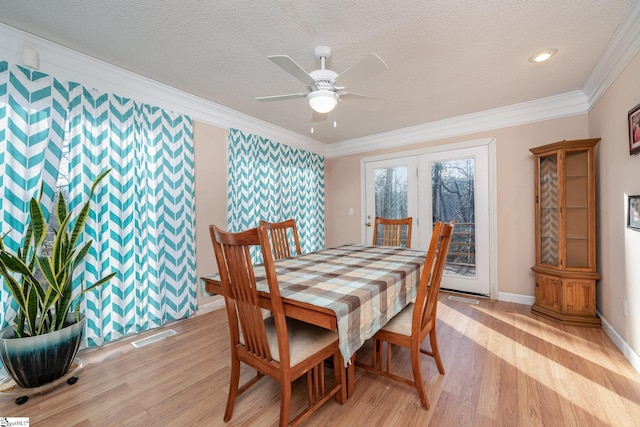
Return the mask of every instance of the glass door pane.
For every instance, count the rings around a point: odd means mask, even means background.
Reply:
[[[396,159],[367,163],[366,168],[367,177],[366,182],[366,202],[367,206],[366,213],[367,236],[366,243],[372,242],[373,234],[373,224],[376,216],[391,219],[397,219],[416,216],[415,210],[417,197],[415,168],[417,163],[415,157],[406,159]],[[412,235],[416,233],[416,224],[414,223]]]
[[[588,165],[588,151],[567,151],[565,157],[565,174],[566,232],[566,268],[589,268],[589,188]]]
[[[557,157],[555,154],[540,158],[539,165],[540,219],[540,263],[558,266],[558,235],[559,219],[558,196],[558,166]]]
[[[407,189],[408,185],[407,178],[407,166],[398,166],[396,167],[382,168],[374,170],[375,191],[375,215],[381,217],[392,219],[406,218],[408,210],[408,198]]]
[[[431,164],[432,206],[433,223],[439,221],[448,222],[455,220],[456,224],[450,247],[445,270],[447,274],[471,277],[476,277],[476,238],[475,199],[475,158],[464,158],[454,160],[436,161]]]
[[[374,169],[375,192],[374,196],[375,204],[375,216],[390,219],[399,219],[407,217],[408,207],[408,196],[407,189],[408,187],[407,166],[398,166],[394,167]],[[382,244],[383,234],[378,229],[378,242],[375,244]],[[406,243],[406,230],[403,228],[403,235],[401,241]]]

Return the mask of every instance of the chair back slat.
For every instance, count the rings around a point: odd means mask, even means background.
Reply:
[[[270,232],[270,237],[272,244],[272,249],[274,253],[274,258],[278,259],[283,258],[290,257],[291,253],[287,236],[287,229],[271,229]]]
[[[253,266],[250,255],[250,246],[261,246],[267,276],[272,276],[269,284],[272,312],[281,319],[276,320],[277,327],[282,327],[286,337],[286,326],[282,304],[273,266],[273,260],[266,231],[263,227],[251,229],[240,233],[228,233],[211,225],[210,230],[220,274],[228,317],[231,335],[232,346],[243,345],[248,352],[259,358],[269,361],[273,360],[269,347],[258,292]],[[288,354],[288,343],[284,345]],[[271,280],[275,280],[275,286],[272,286]]]
[[[412,335],[417,337],[421,336],[420,332],[424,330],[428,325],[436,316],[438,296],[441,284],[442,277],[453,232],[455,225],[455,220],[448,224],[437,222],[434,227],[430,244],[426,257],[424,267],[418,289],[414,310],[412,322]]]
[[[399,219],[391,219],[376,217],[374,222],[373,241],[373,245],[396,246],[403,246],[403,241],[405,247],[410,248],[411,244],[412,217],[410,217]]]
[[[401,244],[401,225],[387,225],[383,227],[384,233],[383,241],[387,244],[397,246]]]
[[[290,219],[285,221],[275,223],[261,220],[260,225],[265,227],[268,232],[271,247],[274,259],[288,258],[292,256],[292,248],[290,242],[293,240],[296,256],[301,254],[301,249],[295,219]]]

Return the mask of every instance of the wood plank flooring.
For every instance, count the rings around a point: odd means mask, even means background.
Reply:
[[[356,368],[356,389],[354,397],[342,406],[332,400],[313,415],[305,425],[312,426],[628,426],[640,424],[640,376],[600,329],[561,326],[531,315],[529,306],[482,299],[478,305],[449,300],[446,293],[440,293],[438,336],[446,374],[439,375],[433,359],[424,356],[422,363],[431,410],[422,410],[415,390]],[[130,339],[81,354],[84,366],[75,385],[62,384],[51,392],[32,397],[22,406],[15,405],[12,399],[0,398],[0,417],[29,417],[32,426],[222,426],[230,373],[228,333],[224,309],[167,325],[179,333],[143,348],[132,348]],[[233,417],[227,426],[269,426],[277,424],[279,408],[279,386],[265,377],[237,401]],[[396,372],[411,376],[408,352],[395,348],[393,361]],[[304,405],[305,389],[304,379],[294,384],[293,413]],[[369,362],[370,348],[368,342],[357,356]],[[244,368],[241,381],[253,375],[251,370]]]

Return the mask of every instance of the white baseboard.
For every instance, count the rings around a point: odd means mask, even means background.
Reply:
[[[211,312],[212,311],[218,310],[225,307],[225,303],[224,299],[221,297],[217,299],[215,299],[215,298],[211,301],[201,305],[198,307],[197,314],[199,315]]]
[[[599,311],[597,313],[601,320],[602,328],[605,333],[612,341],[634,368],[636,371],[640,373],[640,357],[629,345],[618,333],[612,326],[602,315]]]
[[[535,296],[533,296],[518,294],[499,292],[498,295],[498,301],[512,302],[527,305],[532,305],[535,301]]]

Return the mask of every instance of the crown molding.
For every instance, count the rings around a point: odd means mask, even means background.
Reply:
[[[634,2],[620,25],[612,37],[608,45],[588,78],[582,88],[588,100],[589,108],[593,107],[594,105],[640,50],[640,2]]]
[[[352,139],[330,144],[325,155],[327,157],[337,157],[402,146],[423,142],[525,124],[582,114],[588,111],[587,98],[581,90],[563,94],[470,114],[428,123],[364,137]]]
[[[80,83],[84,85],[131,98],[143,102],[188,115],[197,120],[226,129],[235,128],[298,148],[325,155],[326,145],[306,136],[282,128],[153,80],[25,32],[0,23],[0,58],[8,61],[13,64],[22,64],[22,52],[25,46],[29,46],[37,50],[39,55],[39,70],[63,79]]]

